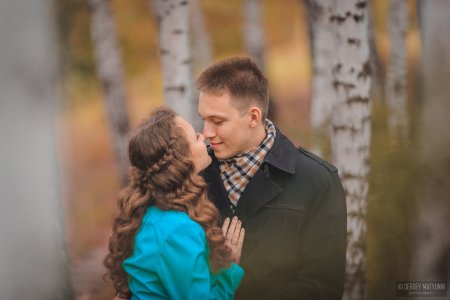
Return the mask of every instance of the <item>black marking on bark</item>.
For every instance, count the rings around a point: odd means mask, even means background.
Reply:
[[[340,86],[345,89],[346,92],[349,92],[349,90],[355,88],[355,85],[352,83],[347,83],[336,80],[333,81],[333,86],[336,91]]]
[[[174,34],[182,34],[185,32],[181,29],[176,29],[171,32]]]
[[[339,25],[343,23],[344,21],[345,23],[346,17],[344,16],[336,15],[332,15],[330,18],[330,22],[335,22]]]
[[[363,65],[363,66],[362,70],[358,73],[357,78],[357,79],[361,79],[361,78],[365,80],[366,78],[371,76],[372,74],[372,70],[370,62],[370,60],[367,60]]]
[[[184,93],[186,89],[184,85],[179,85],[181,86],[169,86],[164,89],[167,91],[177,91],[181,93]]]
[[[363,118],[362,117],[362,122],[363,124],[367,122],[370,122],[371,118],[369,114],[368,116],[367,116]]]
[[[346,21],[347,18],[353,18],[356,23],[358,23],[364,20],[364,14],[352,14],[352,13],[348,11],[345,15],[334,15],[330,16],[329,21],[331,22],[335,22],[339,25]]]
[[[128,132],[129,128],[129,124],[127,119],[123,117],[122,117],[116,125],[117,127],[117,131],[122,134],[126,134]]]
[[[357,46],[359,47],[361,43],[361,40],[357,38],[348,38],[347,40],[348,44]]]
[[[354,96],[349,98],[346,101],[347,104],[349,105],[357,103],[361,103],[365,104],[369,102],[369,97]]]
[[[180,63],[185,64],[189,64],[193,62],[194,61],[190,58],[184,60]]]
[[[355,70],[352,66],[350,69],[350,73],[354,73]]]
[[[364,9],[367,5],[367,2],[365,1],[359,1],[355,4],[356,8],[360,9]]]
[[[342,64],[340,63],[339,63],[332,69],[332,73],[335,74],[339,73],[340,72],[342,68]]]
[[[334,133],[336,133],[340,131],[350,131],[353,136],[355,134],[360,131],[356,128],[352,126],[344,125],[333,125],[332,130],[333,128]]]
[[[362,14],[356,14],[354,15],[353,16],[354,20],[357,24],[358,23],[364,20],[364,15]]]
[[[166,16],[170,15],[171,11],[170,9],[166,9],[164,12],[164,13]]]
[[[167,55],[171,52],[169,50],[161,48],[160,50],[160,54],[163,55]]]
[[[398,94],[402,91],[404,90],[405,86],[405,84],[400,80],[396,80],[394,84],[394,91],[397,95]]]
[[[360,180],[365,180],[366,178],[366,176],[358,175],[347,172],[343,172],[340,177],[341,177],[342,180]]]
[[[181,6],[188,5],[188,1],[183,1],[178,4]]]

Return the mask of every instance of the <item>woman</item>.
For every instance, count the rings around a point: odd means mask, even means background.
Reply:
[[[118,206],[119,212],[113,223],[113,232],[109,242],[109,252],[104,262],[117,293],[121,298],[142,299],[231,299],[244,274],[243,269],[238,265],[245,233],[238,219],[226,220],[222,229],[218,226],[219,216],[217,209],[206,197],[206,185],[199,172],[208,166],[211,161],[206,149],[203,136],[196,133],[190,124],[167,108],[161,108],[154,111],[148,119],[143,121],[132,136],[128,146],[130,164],[129,183],[119,196]]]

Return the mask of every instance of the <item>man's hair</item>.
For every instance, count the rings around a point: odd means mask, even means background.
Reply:
[[[247,57],[233,57],[216,62],[203,71],[201,75],[197,78],[197,89],[201,92],[215,95],[219,95],[224,92],[230,93],[232,101],[241,112],[253,104],[260,108],[262,113],[262,121],[267,117],[269,100],[267,79],[254,61]]]

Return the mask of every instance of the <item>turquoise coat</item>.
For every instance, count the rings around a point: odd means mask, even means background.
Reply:
[[[243,269],[235,263],[216,274],[211,273],[208,262],[209,251],[205,232],[199,224],[191,219],[186,213],[172,210],[164,211],[151,206],[144,215],[141,226],[136,234],[132,256],[124,260],[123,266],[129,277],[129,287],[131,291],[133,300],[142,299],[193,299],[197,300],[206,299],[233,299],[236,290],[244,274]]]

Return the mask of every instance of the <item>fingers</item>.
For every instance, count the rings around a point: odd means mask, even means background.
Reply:
[[[243,245],[243,243],[245,235],[245,230],[243,227],[240,231],[239,237],[237,243],[237,247],[240,251],[242,249]]]
[[[230,241],[231,243],[234,234],[235,228],[236,230],[236,226],[238,222],[238,220],[236,216],[231,220],[231,223],[226,234],[226,240]]]
[[[224,223],[222,227],[223,236],[225,236],[226,237],[229,225],[230,225],[230,218],[227,217],[224,222]]]
[[[231,241],[232,245],[237,245],[239,237],[241,230],[241,221],[237,220],[236,226],[232,236]]]

